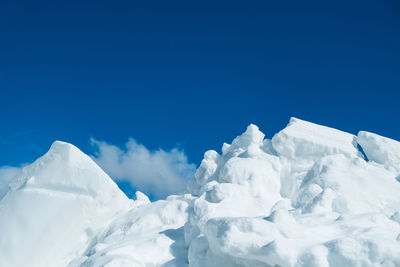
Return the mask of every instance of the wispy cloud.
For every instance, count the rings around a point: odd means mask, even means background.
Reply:
[[[1,167],[0,168],[0,199],[2,199],[7,192],[9,188],[8,184],[14,177],[20,173],[21,169],[22,168],[16,167],[7,166],[3,166]]]
[[[193,177],[195,169],[195,165],[188,162],[186,155],[181,149],[177,148],[167,151],[160,149],[152,151],[148,149],[143,145],[138,143],[132,138],[121,148],[103,141],[99,141],[95,139],[90,140],[96,151],[92,157],[115,181],[129,181],[132,187],[156,198],[164,198],[171,194],[181,193],[185,190],[188,180]]]

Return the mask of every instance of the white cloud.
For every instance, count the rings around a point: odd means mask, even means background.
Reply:
[[[8,183],[17,175],[20,173],[21,169],[22,168],[16,167],[7,166],[4,166],[0,167],[0,199],[2,199],[9,189]]]
[[[153,151],[149,150],[144,146],[131,139],[126,143],[123,149],[105,142],[92,139],[90,140],[96,151],[93,158],[105,172],[109,174],[115,181],[129,181],[134,188],[156,198],[164,198],[171,194],[182,193],[185,189],[188,181],[194,177],[195,165],[188,162],[186,155],[181,149],[175,148],[169,151],[165,151],[161,149]]]

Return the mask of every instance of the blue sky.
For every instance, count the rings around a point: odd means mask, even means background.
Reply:
[[[122,149],[131,136],[150,151],[162,148],[167,152],[177,147],[184,150],[189,161],[198,165],[204,152],[209,149],[219,149],[224,141],[230,141],[244,130],[249,123],[256,123],[268,138],[285,126],[291,116],[334,127],[354,133],[365,130],[400,140],[399,112],[400,86],[400,3],[394,0],[358,1],[135,1],[43,1],[3,0],[0,5],[0,165],[17,166],[22,163],[29,162],[46,152],[52,142],[57,139],[73,143],[89,154],[95,153],[90,138],[111,143]]]

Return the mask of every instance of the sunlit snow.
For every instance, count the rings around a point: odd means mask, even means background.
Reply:
[[[363,131],[356,135],[292,118],[287,127],[267,140],[256,125],[249,125],[246,131],[229,144],[223,143],[222,152],[207,151],[185,194],[170,196],[164,200],[152,202],[142,192],[137,192],[134,200],[128,199],[105,172],[100,169],[93,160],[71,144],[55,141],[48,153],[27,167],[7,185],[0,184],[0,192],[4,192],[0,204],[0,266],[9,267],[108,266],[191,266],[195,267],[216,266],[400,266],[400,142]],[[367,158],[358,150],[360,145]]]

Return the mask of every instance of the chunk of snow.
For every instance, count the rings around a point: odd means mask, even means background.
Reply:
[[[235,138],[231,145],[224,144],[223,149],[223,156],[233,157],[238,156],[243,153],[247,151],[249,157],[258,155],[261,151],[260,152],[260,148],[263,144],[263,140],[265,135],[261,132],[257,126],[253,124],[250,124],[242,135]]]
[[[359,157],[360,153],[357,149],[357,143],[356,136],[339,130],[315,124],[295,118],[291,118],[289,123],[286,128],[277,133],[272,139],[273,148],[282,156],[300,161],[314,161],[326,155],[338,154],[342,154],[348,157]]]
[[[400,174],[400,142],[392,139],[380,136],[376,134],[363,131],[358,132],[358,142],[362,148],[368,159],[374,161],[383,165],[387,168],[396,172]]]
[[[383,213],[389,216],[400,209],[400,184],[395,179],[395,175],[385,169],[360,159],[356,158],[351,160],[346,158],[342,155],[333,155],[324,158],[317,162],[314,166],[308,173],[298,193],[299,199],[295,206],[306,212],[331,211],[341,213],[349,213],[353,214],[373,212]],[[313,197],[305,198],[309,191],[315,192]],[[317,187],[318,191],[311,189]]]
[[[272,138],[272,145],[279,157],[282,165],[281,178],[281,192],[282,196],[290,198],[294,196],[303,180],[305,175],[315,162],[324,157],[330,155],[341,154],[348,158],[353,158],[362,157],[362,155],[358,150],[356,136],[342,131],[308,122],[295,118],[291,118],[289,124]]]
[[[136,191],[135,196],[134,206],[137,207],[150,204],[151,202],[149,198],[143,193],[139,191]]]

